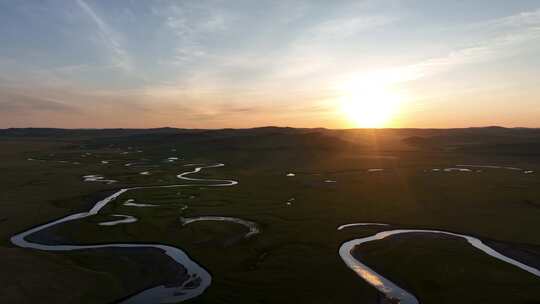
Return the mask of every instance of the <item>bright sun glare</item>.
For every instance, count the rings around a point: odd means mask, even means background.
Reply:
[[[341,99],[341,110],[350,121],[357,127],[374,128],[384,127],[390,122],[398,110],[401,101],[401,97],[384,86],[374,85],[369,87],[356,85],[346,89],[344,95]]]

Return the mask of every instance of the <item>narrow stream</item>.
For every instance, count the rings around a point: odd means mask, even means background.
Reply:
[[[339,249],[339,254],[345,264],[359,276],[383,294],[386,298],[401,304],[419,304],[418,299],[412,294],[398,286],[394,283],[355,258],[352,254],[352,250],[356,247],[369,242],[381,240],[390,236],[402,234],[415,233],[422,233],[439,234],[466,239],[469,244],[490,256],[515,266],[540,278],[540,270],[527,265],[515,260],[500,253],[486,245],[480,240],[471,236],[444,231],[436,230],[408,229],[397,229],[393,230],[383,231],[367,237],[356,239],[343,243]],[[378,223],[354,223],[340,226],[338,230],[348,227],[356,226],[379,225],[386,225]]]
[[[205,221],[223,221],[230,222],[242,225],[248,228],[248,232],[244,236],[244,238],[248,238],[261,232],[256,223],[246,220],[238,218],[231,217],[215,216],[199,216],[201,217],[185,218],[179,218],[183,226],[187,225],[194,222]]]

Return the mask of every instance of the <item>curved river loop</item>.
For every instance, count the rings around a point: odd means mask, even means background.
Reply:
[[[177,178],[189,181],[196,181],[205,183],[180,184],[153,186],[143,186],[120,189],[113,194],[97,202],[89,211],[72,214],[62,218],[36,227],[11,237],[11,242],[20,247],[48,251],[70,251],[109,248],[131,248],[135,249],[150,248],[159,250],[185,269],[187,273],[183,282],[152,287],[142,291],[120,302],[124,304],[141,303],[174,303],[191,299],[200,295],[210,286],[212,278],[208,272],[189,257],[183,250],[169,245],[148,243],[149,244],[114,243],[90,245],[51,245],[27,240],[28,236],[54,226],[64,223],[79,220],[96,215],[108,204],[114,201],[123,194],[133,190],[163,188],[190,187],[226,187],[235,185],[239,182],[232,180],[204,179],[186,177],[189,175],[197,173],[203,169],[221,167],[225,165],[216,163],[215,165],[199,165],[192,170],[178,174]],[[255,223],[235,218],[215,217],[210,220],[219,220],[230,221],[247,226],[249,230],[247,237],[259,232]],[[118,221],[108,222],[100,224],[113,225],[120,222],[124,223],[137,221],[129,216],[117,215],[124,218]]]
[[[519,268],[540,278],[540,270],[527,265],[504,255],[483,243],[480,239],[467,235],[438,230],[410,229],[396,229],[383,231],[370,236],[352,240],[343,243],[339,249],[339,254],[341,258],[348,267],[369,284],[371,285],[384,295],[388,300],[402,304],[420,304],[419,300],[411,293],[403,289],[394,283],[355,258],[352,253],[354,248],[363,244],[384,239],[391,236],[403,234],[416,233],[438,234],[465,239],[470,245],[490,256]],[[378,223],[352,223],[339,226],[337,230],[342,230],[345,228],[357,226],[369,226],[373,225],[380,226],[389,226],[388,224]]]

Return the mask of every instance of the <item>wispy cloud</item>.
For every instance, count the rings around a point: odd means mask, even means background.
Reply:
[[[316,25],[312,31],[316,38],[322,38],[331,40],[336,39],[341,39],[349,37],[367,30],[369,30],[390,24],[396,20],[396,18],[382,15],[368,16],[353,17],[347,18],[341,18],[327,21],[320,24]]]
[[[152,12],[157,16],[163,20],[163,25],[174,34],[173,38],[177,44],[175,57],[171,60],[167,59],[166,64],[183,64],[207,55],[208,51],[205,42],[210,35],[224,31],[227,27],[227,15],[213,5],[208,3],[174,2],[164,6],[160,5],[153,7]]]
[[[77,108],[64,102],[52,99],[40,97],[25,95],[19,93],[2,90],[0,93],[0,112],[14,114],[22,114],[30,112],[40,112],[44,111],[51,112],[57,112],[72,113],[77,111]]]
[[[95,24],[98,28],[98,32],[102,40],[105,44],[111,51],[113,55],[112,58],[114,65],[128,72],[132,71],[133,67],[131,56],[129,54],[124,48],[116,37],[115,33],[105,21],[96,13],[94,9],[83,0],[77,0],[77,3],[79,6]]]
[[[523,12],[513,15],[472,24],[471,27],[479,27],[490,28],[494,30],[503,28],[507,28],[540,25],[540,9],[529,11]]]
[[[506,57],[515,55],[529,50],[528,44],[540,40],[540,10],[536,10],[496,19],[490,20],[470,26],[468,30],[476,29],[477,34],[481,34],[487,29],[492,30],[497,28],[497,32],[484,40],[479,40],[468,46],[452,51],[446,56],[431,58],[417,63],[401,66],[384,68],[354,76],[356,82],[393,84],[416,80],[436,75],[458,67],[492,61]]]

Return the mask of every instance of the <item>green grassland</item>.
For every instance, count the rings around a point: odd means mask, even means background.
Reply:
[[[484,240],[509,246],[517,259],[526,255],[528,264],[540,267],[540,166],[540,131],[531,129],[377,130],[345,130],[263,128],[246,130],[188,130],[166,129],[144,130],[5,130],[0,133],[0,253],[3,263],[0,280],[0,303],[109,303],[164,281],[176,271],[167,259],[150,250],[92,250],[67,253],[52,253],[14,247],[8,240],[12,235],[71,213],[86,211],[98,200],[120,188],[146,185],[195,184],[191,187],[134,190],[122,195],[95,216],[53,227],[31,237],[48,243],[91,244],[114,242],[163,243],[179,247],[212,274],[212,285],[203,295],[189,302],[196,303],[378,303],[381,299],[377,292],[346,267],[338,255],[338,248],[344,241],[373,234],[382,228],[358,227],[337,231],[338,225],[355,222],[383,222],[398,228],[440,229],[475,236]],[[540,303],[540,279],[486,255],[458,239],[425,235],[409,235],[367,244],[354,251],[366,264],[418,297],[422,303]],[[184,163],[225,163],[224,167],[207,169],[189,177],[238,180],[240,184],[230,187],[211,187],[177,179],[175,175],[190,170]],[[247,230],[238,224],[219,222],[198,222],[182,227],[179,218],[203,215],[232,216],[256,222],[263,232],[249,239],[239,238]],[[502,169],[482,169],[478,172],[433,172],[432,168],[449,168],[458,164],[502,165],[534,170],[534,174]],[[96,223],[114,219],[111,214],[127,214],[139,218],[137,223],[105,227]],[[110,184],[82,181],[82,175],[99,174],[119,182]],[[121,205],[127,199],[161,206],[152,208],[135,208]],[[383,172],[366,172],[371,168],[385,168]],[[178,162],[166,162],[172,156],[181,157]],[[294,172],[297,176],[287,177],[287,172]],[[150,171],[151,175],[139,175],[143,171]]]

